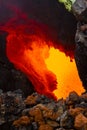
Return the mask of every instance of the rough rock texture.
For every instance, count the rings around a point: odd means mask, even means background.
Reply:
[[[85,0],[76,0],[72,7],[72,10],[75,16],[80,20],[82,20],[82,19],[87,21],[87,20],[85,16],[84,18],[84,13],[86,17],[86,14],[87,6],[87,1]]]
[[[80,77],[83,83],[83,85],[85,88],[86,90],[87,88],[87,65],[86,67],[87,63],[87,37],[86,39],[87,35],[86,32],[87,34],[86,29],[83,31],[79,28],[81,28],[81,24],[83,26],[79,21],[76,35],[76,43],[75,58],[76,62],[79,74]]]
[[[76,64],[78,69],[79,75],[83,83],[84,88],[87,90],[87,0],[76,0],[76,1],[72,7],[73,12],[75,15],[78,21],[76,34],[75,39],[76,43],[75,56]]]
[[[87,130],[87,93],[83,94],[80,96],[75,92],[71,92],[69,96],[65,99],[67,100],[61,99],[60,99],[57,101],[55,101],[51,99],[49,99],[43,95],[37,94],[39,93],[34,93],[26,98],[23,97],[23,94],[21,90],[17,90],[13,92],[9,91],[11,92],[3,93],[0,89],[0,129],[5,130],[5,129],[8,130]]]
[[[4,92],[11,90],[12,91],[18,89],[22,89],[24,93],[25,96],[27,96],[33,92],[34,92],[34,88],[32,84],[23,73],[18,70],[16,70],[13,66],[13,65],[1,62],[0,63],[0,89],[3,89]]]
[[[75,126],[78,130],[85,127],[86,125],[87,127],[87,118],[81,113],[77,115],[75,119]]]

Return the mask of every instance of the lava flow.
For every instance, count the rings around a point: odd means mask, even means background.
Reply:
[[[66,56],[63,52],[61,52],[53,47],[49,47],[48,44],[50,45],[50,43],[48,43],[39,37],[31,35],[19,34],[14,33],[7,36],[7,55],[9,59],[16,67],[17,68],[24,72],[32,82],[35,88],[35,90],[41,94],[44,94],[52,98],[66,98],[71,91],[75,91],[79,94],[80,94],[85,91],[84,90],[83,88],[80,80],[78,74],[75,64],[75,63],[74,59],[73,62],[70,62],[70,58]]]
[[[59,98],[63,98],[61,97],[65,98],[68,97],[69,93],[73,91],[77,92],[80,95],[83,91],[84,93],[84,88],[82,87],[82,83],[79,77],[75,62],[74,58],[72,62],[70,61],[70,57],[67,57],[64,52],[60,52],[59,50],[52,47],[50,50],[50,55],[48,59],[46,59],[46,63],[48,68],[49,69],[56,75],[58,83],[58,88],[54,91],[55,95]]]
[[[26,74],[29,79],[32,83],[35,89],[38,93],[43,94],[49,97],[54,99],[61,98],[66,98],[71,91],[75,91],[79,94],[80,94],[85,91],[84,90],[82,86],[81,82],[79,78],[77,70],[75,65],[75,61],[73,59],[73,62],[70,62],[70,58],[66,56],[63,52],[61,52],[57,49],[54,48],[54,44],[51,40],[51,37],[49,41],[46,37],[47,36],[44,31],[41,30],[41,26],[43,29],[43,27],[32,21],[33,22],[28,22],[28,24],[20,23],[16,24],[16,23],[11,24],[11,23],[6,25],[3,29],[4,30],[8,32],[6,48],[6,53],[9,60],[13,63],[16,68],[21,70],[22,72]]]
[[[46,41],[37,36],[32,34],[33,35],[29,35],[25,33],[22,33],[22,31],[20,35],[20,31],[20,29],[19,32],[10,32],[12,33],[8,35],[7,40],[7,56],[11,62],[15,65],[15,67],[19,69],[27,75],[27,76],[34,86],[35,89],[38,93],[47,95],[49,97],[56,99],[56,97],[54,93],[51,91],[54,91],[57,87],[57,82],[56,75],[48,69],[45,63],[45,59],[49,56],[49,47],[47,42],[46,44]]]

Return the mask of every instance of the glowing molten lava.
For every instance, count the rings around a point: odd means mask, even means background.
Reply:
[[[65,54],[61,52],[54,48],[54,43],[52,43],[51,38],[46,39],[48,35],[46,30],[44,30],[44,26],[39,25],[33,21],[29,21],[25,24],[21,22],[18,23],[17,24],[15,20],[14,22],[10,22],[5,26],[2,29],[8,32],[6,48],[6,53],[9,60],[13,63],[16,68],[21,70],[22,72],[26,74],[29,79],[32,83],[35,89],[38,93],[43,94],[51,98],[55,99],[60,98],[68,96],[69,92],[74,91],[75,91],[79,94],[84,91],[81,82],[79,78],[75,64],[75,61],[71,62],[70,63],[70,58],[65,56]]]
[[[63,98],[61,97],[66,98],[69,94],[70,92],[74,91],[78,93],[80,95],[83,91],[84,93],[84,90],[82,86],[82,84],[78,75],[78,73],[76,67],[74,59],[73,62],[70,62],[70,58],[69,57],[65,57],[67,56],[62,52],[59,51],[59,50],[52,47],[50,50],[50,55],[48,59],[47,58],[46,62],[48,69],[49,69],[57,76],[58,86],[57,90],[54,91],[55,95],[59,98]]]
[[[47,69],[47,67],[45,63],[45,59],[49,56],[49,48],[48,44],[50,43],[47,43],[43,40],[40,38],[36,36],[32,35],[20,34],[12,33],[8,35],[7,40],[7,55],[9,59],[15,66],[15,67],[19,69],[26,74],[31,81],[35,88],[35,90],[41,94],[44,94],[51,98],[57,99],[56,98],[52,91],[56,89],[57,84],[56,75],[51,72],[51,71]]]
[[[71,91],[75,91],[79,94],[80,94],[85,91],[84,90],[82,86],[81,82],[79,78],[77,70],[75,65],[75,61],[71,62],[70,63],[70,58],[66,56],[63,52],[61,52],[57,49],[56,49],[48,45],[52,45],[52,43],[46,41],[34,35],[30,35],[20,34],[13,33],[13,34],[8,35],[7,40],[7,55],[9,59],[14,65],[28,76],[29,80],[31,80],[33,85],[34,85],[36,91],[40,93],[40,94],[44,94],[48,96],[49,97],[56,99],[56,95],[59,98],[66,98]],[[57,87],[57,91],[56,89]]]

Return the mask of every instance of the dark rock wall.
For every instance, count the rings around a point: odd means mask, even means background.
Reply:
[[[78,21],[76,34],[75,39],[76,44],[75,53],[75,57],[76,63],[78,70],[79,75],[82,81],[84,87],[87,91],[87,1],[85,0],[76,0],[76,1],[73,6],[73,8],[72,6],[73,12],[76,17]]]
[[[86,34],[82,31],[80,29],[81,25],[78,24],[78,29],[76,35],[76,43],[75,56],[76,64],[78,69],[79,75],[83,83],[84,88],[87,90],[87,37],[86,39],[87,35],[87,34]]]

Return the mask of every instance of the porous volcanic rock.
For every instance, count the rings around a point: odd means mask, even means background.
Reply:
[[[80,96],[75,92],[71,92],[67,98],[67,99],[60,99],[56,101],[49,99],[45,96],[37,93],[36,92],[26,98],[23,97],[23,94],[21,90],[17,90],[13,92],[12,91],[5,93],[4,94],[2,90],[0,92],[0,129],[5,130],[3,129],[10,130],[47,130],[45,129],[54,130],[78,130],[82,129],[86,130],[87,126],[87,106],[83,105],[87,102],[87,96],[86,98],[87,93],[85,93]],[[75,99],[73,99],[74,102],[73,103],[72,100],[71,96],[75,98]],[[78,103],[76,99],[76,97],[78,97],[79,101]],[[72,104],[72,106],[70,103],[68,102],[72,102]],[[35,97],[30,99],[30,97]],[[67,100],[68,98],[70,100]],[[39,99],[39,103],[38,101]],[[26,102],[27,100],[27,104]],[[30,101],[30,105],[29,103]],[[32,105],[31,103],[32,101]],[[84,103],[82,103],[83,101]],[[80,105],[81,103],[81,107]],[[79,108],[78,106],[79,104]]]

